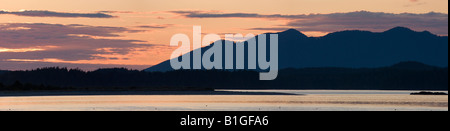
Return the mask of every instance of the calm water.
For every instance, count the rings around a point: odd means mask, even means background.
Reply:
[[[201,111],[205,110],[210,111],[273,111],[373,111],[448,111],[448,96],[412,96],[408,94],[414,91],[361,91],[317,90],[255,90],[251,91],[245,90],[220,90],[223,92],[231,92],[228,94],[224,94],[170,95],[118,95],[54,96],[0,97],[0,110],[6,111],[11,110],[27,110],[38,111],[43,110],[58,111],[62,110],[77,111],[105,111],[162,111],[191,111],[189,110]],[[249,92],[249,96],[244,94]]]

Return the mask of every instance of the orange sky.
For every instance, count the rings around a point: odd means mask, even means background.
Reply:
[[[399,14],[403,13],[422,14],[433,12],[448,14],[448,0],[127,0],[14,0],[0,0],[0,11],[11,12],[18,12],[28,10],[41,10],[68,13],[96,13],[100,11],[111,11],[106,14],[118,17],[111,18],[49,17],[34,17],[0,13],[0,30],[1,24],[16,23],[39,23],[69,25],[74,24],[96,27],[122,27],[131,30],[141,30],[136,32],[122,31],[113,32],[121,36],[96,36],[95,39],[140,40],[139,44],[145,44],[153,46],[144,46],[130,47],[131,51],[119,53],[107,53],[92,55],[100,58],[78,59],[53,58],[46,56],[46,58],[17,58],[18,53],[62,49],[64,45],[56,46],[50,43],[33,46],[28,45],[22,48],[16,47],[5,47],[6,43],[0,43],[0,69],[9,69],[14,70],[31,68],[27,67],[15,66],[2,66],[1,61],[15,62],[19,61],[31,63],[36,62],[48,62],[47,66],[56,66],[60,63],[89,64],[110,64],[128,66],[134,65],[151,66],[168,59],[174,48],[168,47],[170,39],[174,34],[181,33],[192,35],[192,25],[201,25],[203,33],[240,33],[244,34],[251,33],[260,34],[279,30],[256,30],[251,28],[298,28],[307,29],[302,26],[295,27],[292,19],[286,18],[225,17],[209,18],[189,18],[180,14],[173,13],[169,11],[201,11],[207,14],[248,13],[263,15],[271,15],[275,14],[286,15],[299,15],[345,13],[359,11],[378,12]],[[329,31],[319,30],[311,30],[301,31],[310,36],[321,36],[336,30]],[[433,30],[419,27],[409,27],[418,30]],[[448,35],[448,32],[431,32],[441,35]],[[7,58],[6,53],[17,53]],[[384,28],[370,31],[382,31],[390,28]],[[46,66],[45,63],[38,66]],[[5,26],[5,30],[10,29]]]

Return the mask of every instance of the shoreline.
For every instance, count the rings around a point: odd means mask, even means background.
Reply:
[[[222,89],[216,89],[214,90],[136,90],[132,91],[122,90],[41,90],[19,91],[0,91],[0,97],[20,97],[43,96],[81,96],[110,95],[266,95],[270,96],[277,95],[310,95],[317,94],[317,92],[328,92],[324,94],[328,94],[341,94],[362,94],[360,95],[369,94],[384,94],[384,92],[391,92],[387,94],[403,94],[405,95],[416,92],[425,91],[425,90],[336,90],[307,90],[277,89],[262,89],[258,90],[254,89],[242,89],[238,90]],[[448,93],[448,90],[426,90],[428,91],[434,91]],[[316,93],[310,93],[314,91]],[[295,92],[288,92],[293,91]]]
[[[216,90],[208,91],[210,90],[206,90],[204,91],[1,91],[0,93],[0,97],[12,97],[45,96],[83,96],[106,95],[302,95],[300,94],[283,93],[277,92],[248,92],[234,91]]]

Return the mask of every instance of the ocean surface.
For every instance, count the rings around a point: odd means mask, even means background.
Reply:
[[[448,96],[413,96],[408,94],[416,91],[390,91],[346,90],[218,90],[214,92],[152,92],[136,94],[136,93],[113,94],[101,95],[94,93],[85,93],[81,92],[63,95],[57,95],[53,93],[46,92],[32,93],[16,93],[0,92],[0,111],[448,111]]]

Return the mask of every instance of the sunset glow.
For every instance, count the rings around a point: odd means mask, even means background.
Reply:
[[[211,0],[171,0],[167,1],[155,0],[134,0],[130,1],[116,0],[57,0],[0,0],[0,69],[7,70],[23,70],[30,69],[30,66],[20,66],[23,61],[29,65],[50,66],[65,66],[72,64],[84,64],[98,67],[98,64],[118,66],[132,68],[138,66],[143,68],[152,66],[169,59],[171,54],[175,48],[169,46],[170,39],[175,33],[192,34],[192,26],[197,25],[202,26],[202,33],[214,33],[222,35],[238,33],[245,34],[251,33],[258,34],[269,32],[280,32],[291,28],[296,29],[309,36],[314,37],[323,36],[329,33],[346,30],[363,30],[381,32],[397,26],[404,26],[417,31],[429,31],[434,34],[448,36],[448,0],[338,0],[244,0],[229,0],[225,1]],[[85,66],[80,68],[89,69]]]
[[[0,53],[3,52],[28,52],[37,51],[41,51],[45,49],[37,49],[33,48],[27,49],[14,49],[0,48]]]

